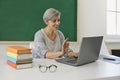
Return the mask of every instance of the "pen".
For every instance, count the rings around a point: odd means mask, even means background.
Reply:
[[[102,59],[109,60],[115,61],[115,59],[109,58],[104,58]]]

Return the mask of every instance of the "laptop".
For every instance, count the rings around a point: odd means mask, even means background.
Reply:
[[[98,59],[101,47],[103,38],[103,36],[96,36],[92,37],[83,37],[81,43],[80,48],[78,53],[78,57],[77,58],[69,57],[60,58],[56,59],[56,61],[62,63],[74,66],[78,66],[93,62],[94,62]]]

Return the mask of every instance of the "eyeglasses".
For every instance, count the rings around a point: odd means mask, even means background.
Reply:
[[[57,68],[57,66],[53,64],[49,66],[43,65],[39,65],[39,69],[41,72],[45,72],[49,69],[50,72],[55,72]]]

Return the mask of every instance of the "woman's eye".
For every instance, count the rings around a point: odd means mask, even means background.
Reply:
[[[60,20],[60,19],[56,20],[52,20],[54,23],[57,22],[61,21]]]
[[[53,22],[56,22],[56,20],[53,20]]]
[[[60,19],[57,20],[60,21]]]

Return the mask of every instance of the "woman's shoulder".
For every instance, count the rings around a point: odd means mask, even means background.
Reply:
[[[62,31],[58,30],[57,29],[58,35],[62,38],[64,38],[64,35]]]
[[[57,29],[58,34],[63,35],[62,31],[58,30]]]
[[[35,36],[43,36],[43,29],[41,29],[39,30],[35,33]]]
[[[44,29],[41,29],[37,31],[34,36],[34,41],[41,41],[45,39],[45,37],[43,31],[42,30]]]
[[[43,33],[43,29],[38,29],[40,30],[36,31],[35,35],[38,34],[39,34]]]

